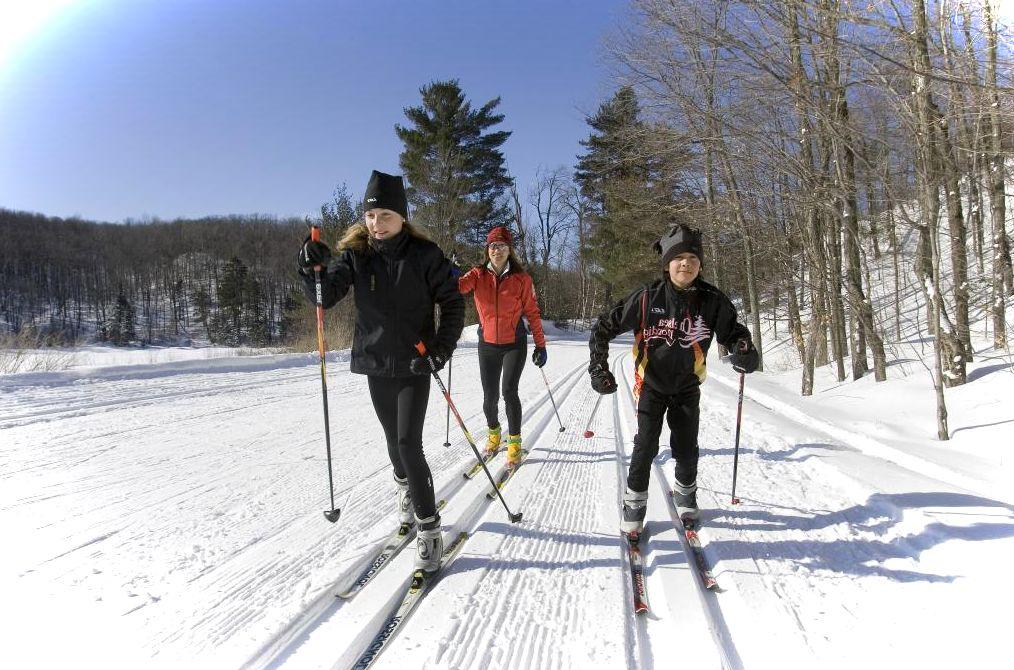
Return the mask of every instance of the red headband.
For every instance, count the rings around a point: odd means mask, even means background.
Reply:
[[[487,245],[497,242],[505,243],[511,245],[512,243],[510,231],[506,227],[498,226],[489,231],[486,242]]]

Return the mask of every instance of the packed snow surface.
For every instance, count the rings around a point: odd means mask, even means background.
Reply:
[[[798,371],[774,371],[747,376],[736,490],[742,504],[730,504],[738,375],[713,352],[701,405],[699,500],[703,509],[701,539],[721,592],[707,592],[666,499],[673,468],[663,447],[652,472],[645,551],[649,614],[633,615],[626,557],[617,530],[625,470],[635,428],[628,339],[614,343],[611,365],[625,385],[602,401],[588,386],[586,335],[553,331],[545,371],[565,430],[561,432],[541,373],[529,363],[522,378],[523,436],[531,455],[502,492],[524,521],[512,525],[483,477],[461,478],[475,458],[452,418],[447,448],[445,402],[433,385],[424,437],[448,539],[468,532],[466,544],[374,664],[380,668],[711,668],[1000,667],[1009,663],[1009,601],[1014,595],[1014,459],[1011,454],[1013,376],[1010,361],[980,350],[966,386],[948,392],[952,441],[936,442],[932,390],[922,364],[895,360],[888,383],[838,383],[822,368],[813,397],[798,397]],[[0,667],[348,668],[355,663],[396,603],[411,571],[411,545],[352,600],[335,599],[395,527],[395,487],[364,377],[349,374],[347,352],[328,356],[328,376],[335,498],[342,518],[330,525],[321,513],[330,508],[318,361],[314,354],[197,359],[174,353],[153,360],[108,360],[91,351],[76,368],[0,376],[0,522],[4,530]],[[467,332],[449,370],[442,373],[473,436],[484,434],[474,334]],[[503,469],[503,455],[490,463],[494,476]]]

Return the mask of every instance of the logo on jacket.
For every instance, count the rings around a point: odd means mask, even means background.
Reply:
[[[694,344],[707,340],[711,337],[711,332],[701,315],[693,319],[689,317],[679,320],[675,318],[662,319],[644,330],[644,340],[646,344],[654,340],[664,340],[668,346],[672,346],[674,341],[678,341],[681,347],[687,349],[691,348]]]

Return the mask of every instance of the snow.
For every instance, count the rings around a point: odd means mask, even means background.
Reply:
[[[628,384],[602,401],[592,421],[593,439],[581,437],[597,396],[587,386],[587,335],[550,328],[548,376],[566,431],[560,432],[540,374],[529,364],[522,379],[525,442],[532,454],[503,493],[525,520],[512,526],[498,501],[487,501],[485,478],[461,479],[474,457],[454,425],[444,449],[445,407],[434,385],[424,437],[438,495],[446,499],[444,537],[469,532],[463,550],[376,662],[378,668],[604,668],[685,666],[699,668],[890,667],[993,667],[1007,654],[1005,604],[1014,593],[1009,565],[1014,553],[1014,467],[1009,451],[1014,376],[1009,358],[980,343],[965,386],[947,390],[952,440],[937,443],[928,346],[896,344],[888,382],[836,382],[829,368],[818,369],[815,395],[801,399],[789,344],[769,337],[768,372],[748,376],[736,492],[743,504],[730,505],[737,374],[712,354],[702,402],[700,492],[705,550],[723,592],[704,592],[665,499],[673,469],[663,448],[652,474],[645,554],[650,615],[634,618],[617,529],[619,505],[634,429],[628,339],[614,343],[611,365]],[[356,574],[395,524],[394,486],[363,376],[349,374],[347,351],[328,356],[328,379],[338,523],[329,525],[320,513],[329,507],[321,412],[319,366],[315,353],[207,358],[201,350],[132,361],[92,351],[74,368],[0,376],[0,519],[7,537],[0,561],[4,598],[2,667],[349,668],[372,637],[411,571],[411,551],[403,552],[354,600],[342,602],[333,595]],[[473,327],[453,360],[453,394],[473,436],[484,431]],[[503,467],[502,456],[490,463],[495,475]]]

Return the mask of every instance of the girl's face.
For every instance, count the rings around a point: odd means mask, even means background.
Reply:
[[[701,261],[695,254],[688,252],[684,252],[679,254],[671,260],[668,266],[668,271],[670,279],[677,287],[682,289],[690,286],[700,273],[701,265]]]
[[[400,214],[391,210],[380,208],[376,208],[366,211],[364,215],[366,226],[371,237],[382,240],[391,238],[401,232],[405,221]]]
[[[487,247],[490,259],[497,268],[503,267],[509,257],[510,248],[508,244],[501,242],[495,242],[488,245]]]

